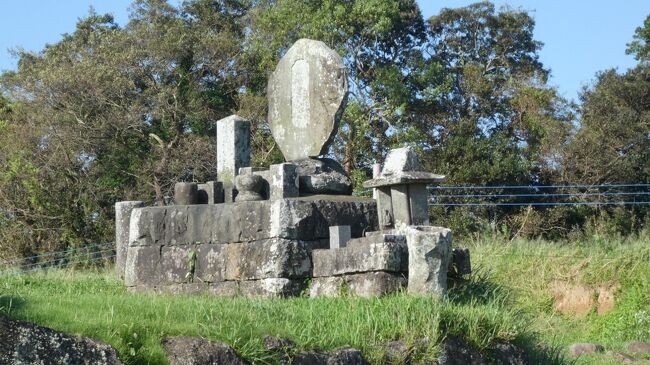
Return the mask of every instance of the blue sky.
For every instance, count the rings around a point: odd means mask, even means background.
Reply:
[[[508,5],[529,11],[536,21],[535,38],[545,44],[540,54],[541,61],[552,71],[551,84],[557,86],[563,95],[570,98],[576,98],[581,86],[590,82],[598,71],[614,67],[622,71],[634,65],[636,61],[630,56],[625,55],[626,44],[631,41],[634,31],[650,13],[650,0],[525,0],[496,1],[497,5]],[[63,33],[73,31],[78,18],[85,16],[92,5],[98,13],[112,13],[121,26],[128,20],[128,8],[131,0],[22,0],[5,2],[0,17],[0,70],[15,69],[16,62],[7,49],[18,47],[31,51],[41,50],[45,44],[57,42]],[[417,0],[426,18],[439,12],[440,8],[466,6],[476,1],[452,0]]]

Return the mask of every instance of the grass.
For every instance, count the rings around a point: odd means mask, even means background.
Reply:
[[[468,283],[451,290],[448,298],[441,300],[413,297],[401,293],[377,299],[344,298],[330,299],[297,298],[285,300],[220,299],[203,296],[171,296],[128,293],[110,271],[88,271],[58,270],[21,276],[0,277],[0,311],[12,318],[27,320],[62,331],[97,338],[115,346],[124,362],[139,364],[163,364],[165,360],[160,341],[165,336],[181,335],[200,336],[229,343],[243,356],[254,363],[274,363],[274,358],[263,349],[262,338],[266,335],[286,337],[296,342],[299,349],[327,350],[345,346],[357,347],[374,363],[381,363],[384,342],[399,339],[413,345],[416,359],[432,359],[436,357],[437,345],[443,337],[452,334],[462,335],[479,348],[488,352],[495,340],[512,340],[530,350],[534,357],[533,363],[572,363],[561,355],[569,343],[592,341],[601,343],[610,349],[622,351],[626,341],[650,339],[650,243],[646,236],[634,240],[593,238],[590,242],[555,244],[542,241],[508,240],[491,236],[462,241],[458,244],[471,247],[473,266],[478,270]],[[550,284],[557,279],[577,281],[590,286],[616,282],[620,286],[614,310],[602,316],[592,313],[583,318],[559,314],[554,310]],[[578,359],[576,364],[609,363],[599,356],[588,359]]]

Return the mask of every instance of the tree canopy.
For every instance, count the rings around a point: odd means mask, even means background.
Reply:
[[[389,148],[414,145],[428,169],[448,176],[448,184],[501,185],[632,183],[650,183],[650,79],[649,72],[650,16],[631,38],[627,52],[634,55],[640,64],[623,74],[609,69],[598,74],[593,85],[584,90],[578,104],[563,98],[547,83],[549,72],[538,58],[542,43],[534,38],[535,20],[525,11],[482,2],[459,8],[445,10],[426,20],[414,0],[258,0],[188,0],[175,7],[165,0],[134,0],[128,24],[118,25],[111,16],[92,12],[78,22],[76,30],[38,52],[17,51],[18,69],[0,75],[0,252],[24,254],[112,239],[114,202],[135,199],[158,205],[168,204],[175,181],[207,181],[215,178],[215,121],[237,112],[253,122],[253,164],[266,166],[283,160],[266,124],[266,83],[278,60],[297,39],[305,37],[322,40],[341,55],[348,68],[351,94],[336,142],[330,152],[353,177],[359,193],[362,181],[370,177],[372,163],[381,162]],[[495,220],[513,226],[522,223],[522,208],[471,209],[435,208],[431,214],[456,229],[476,229]],[[610,214],[602,210],[575,210],[567,209],[537,209],[535,213],[566,230],[585,225],[589,217]],[[638,208],[626,230],[643,227],[645,212]],[[533,227],[530,234],[548,234]]]

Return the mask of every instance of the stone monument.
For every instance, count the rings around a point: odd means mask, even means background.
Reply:
[[[353,295],[375,296],[406,289],[411,267],[418,270],[418,276],[427,270],[436,271],[414,286],[414,290],[426,294],[441,294],[446,287],[439,285],[445,279],[451,235],[429,234],[433,227],[415,228],[416,232],[398,227],[428,224],[426,184],[439,182],[443,177],[421,172],[417,156],[410,150],[391,152],[380,175],[366,184],[379,190],[377,200],[351,196],[352,181],[338,162],[325,156],[336,134],[348,93],[346,72],[341,58],[322,42],[302,39],[294,44],[280,61],[268,84],[269,122],[272,133],[287,162],[264,168],[250,167],[250,123],[234,115],[217,122],[217,182],[179,182],[175,190],[176,205],[160,207],[143,207],[138,203],[125,202],[116,206],[119,211],[116,220],[119,252],[125,252],[124,279],[128,290],[181,293],[208,293],[219,296],[285,297],[298,295],[308,289],[311,296],[340,294],[343,286]],[[441,252],[436,262],[430,260],[431,253]],[[382,207],[385,217],[378,216],[377,204]],[[411,254],[412,242],[417,251]],[[314,278],[311,289],[306,286]],[[130,219],[123,218],[130,212]]]

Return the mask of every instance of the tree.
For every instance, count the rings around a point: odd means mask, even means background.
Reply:
[[[12,219],[0,234],[11,234],[13,243],[25,250],[40,250],[107,240],[112,237],[113,205],[115,201],[136,198],[161,205],[171,196],[174,183],[180,180],[208,181],[214,178],[214,121],[231,114],[235,107],[240,83],[240,75],[235,62],[243,44],[243,16],[248,8],[239,1],[216,2],[207,0],[189,1],[177,9],[162,0],[139,0],[134,2],[130,22],[123,28],[118,26],[110,16],[91,13],[87,18],[80,20],[75,31],[38,53],[18,52],[18,70],[1,75],[0,87],[13,106],[3,137],[10,142],[0,147],[0,155],[9,162],[0,166],[0,206],[10,211]]]
[[[632,42],[628,44],[628,47],[626,51],[627,54],[632,54],[639,61],[650,61],[650,14],[645,20],[643,26],[637,28]]]
[[[418,7],[414,0],[326,1],[279,0],[261,2],[252,11],[251,33],[247,54],[250,60],[252,78],[248,88],[249,96],[240,107],[245,110],[255,109],[258,113],[249,115],[264,130],[265,107],[258,107],[265,102],[266,77],[275,67],[279,59],[298,38],[309,38],[321,40],[341,54],[348,69],[351,93],[350,100],[341,124],[340,132],[332,152],[338,157],[348,172],[361,168],[370,169],[370,164],[375,160],[380,161],[386,148],[385,143],[388,126],[401,118],[401,110],[407,101],[403,96],[416,65],[415,61],[422,58],[420,47],[424,39],[424,24]],[[266,157],[272,148],[272,143],[259,149]],[[250,109],[250,103],[259,106]],[[251,103],[252,98],[258,103]]]

